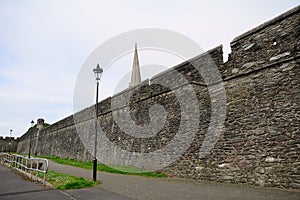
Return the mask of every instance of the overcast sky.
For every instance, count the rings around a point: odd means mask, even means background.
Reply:
[[[233,38],[278,15],[298,5],[300,1],[292,0],[253,0],[245,1],[235,0],[222,1],[212,0],[206,1],[194,0],[153,0],[149,1],[133,0],[80,1],[70,0],[0,0],[0,108],[1,112],[0,119],[0,136],[9,136],[10,128],[14,137],[23,135],[30,126],[30,121],[41,117],[51,124],[73,113],[73,95],[76,79],[81,67],[91,52],[101,44],[112,37],[124,32],[142,28],[158,28],[171,30],[183,34],[198,43],[205,51],[223,44],[226,55],[230,50],[229,45]],[[105,83],[105,80],[118,80],[122,78],[115,75],[107,75],[103,80],[100,94],[102,98],[109,96],[115,87]],[[132,61],[127,59],[128,63],[121,67],[131,69]],[[143,55],[140,55],[140,64],[143,65]]]

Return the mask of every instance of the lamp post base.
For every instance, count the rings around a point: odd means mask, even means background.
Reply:
[[[93,181],[96,181],[97,177],[97,159],[94,159],[93,162]]]

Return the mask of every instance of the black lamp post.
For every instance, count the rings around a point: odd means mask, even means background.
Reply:
[[[32,133],[32,130],[34,123],[33,119],[31,122],[31,130],[29,132],[30,135],[29,148],[28,158],[30,159],[31,149]]]
[[[96,103],[95,108],[96,112],[95,121],[95,134],[94,149],[94,153],[93,170],[93,181],[96,181],[97,177],[97,160],[96,156],[97,148],[97,135],[98,129],[97,131],[98,115],[98,97],[99,83],[101,76],[103,72],[103,71],[102,67],[101,69],[98,63],[96,67],[96,68],[93,69],[94,75],[95,73],[96,83]]]

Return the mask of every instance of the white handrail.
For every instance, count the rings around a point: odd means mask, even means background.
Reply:
[[[20,155],[16,154],[2,153],[2,158],[3,162],[6,162],[12,164],[12,167],[19,169],[25,172],[27,172],[26,171],[30,173],[30,177],[33,181],[34,179],[32,175],[32,171],[35,171],[35,180],[38,181],[39,181],[38,177],[38,173],[43,173],[43,185],[45,185],[46,174],[48,170],[48,160],[43,158],[35,158],[37,157],[30,158]]]

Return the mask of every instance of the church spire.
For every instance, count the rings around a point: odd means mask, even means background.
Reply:
[[[131,78],[130,87],[131,87],[140,83],[141,81],[141,75],[140,73],[139,62],[137,48],[137,43],[135,43],[135,47],[133,63],[132,73]]]

